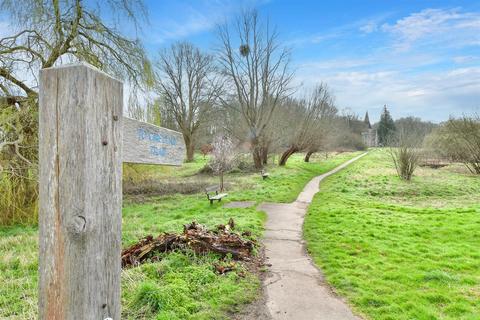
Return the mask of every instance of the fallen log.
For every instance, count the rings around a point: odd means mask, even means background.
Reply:
[[[216,253],[223,256],[230,255],[236,260],[248,260],[256,244],[251,240],[245,240],[238,234],[233,231],[235,225],[232,218],[227,225],[219,225],[216,230],[210,230],[194,221],[192,223],[184,225],[183,234],[164,233],[155,238],[150,235],[142,239],[138,242],[122,251],[122,267],[137,266],[145,261],[155,259],[159,253],[169,252],[175,250],[181,250],[190,249],[197,253],[202,254],[210,252]],[[250,234],[244,232],[243,234]]]

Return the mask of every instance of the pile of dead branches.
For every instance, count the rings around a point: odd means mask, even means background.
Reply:
[[[227,225],[219,225],[216,230],[209,230],[204,226],[194,222],[184,225],[183,234],[167,233],[162,234],[155,238],[150,235],[142,239],[137,243],[123,250],[122,255],[122,268],[136,266],[148,260],[153,261],[158,258],[158,254],[168,252],[175,250],[183,250],[190,249],[197,253],[201,254],[211,252],[225,256],[229,254],[236,260],[248,260],[251,255],[255,245],[254,241],[242,239],[242,236],[246,236],[250,234],[246,231],[241,235],[233,231],[235,226],[232,218]]]

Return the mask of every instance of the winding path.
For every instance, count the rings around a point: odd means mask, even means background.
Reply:
[[[332,170],[311,180],[299,195],[296,201],[290,204],[283,204],[265,203],[260,205],[258,209],[265,211],[268,217],[264,242],[267,262],[269,266],[270,276],[264,280],[264,288],[266,296],[266,305],[271,319],[294,320],[340,320],[361,319],[352,313],[347,304],[340,298],[334,294],[326,283],[320,270],[316,268],[306,251],[302,237],[302,228],[306,209],[319,189],[319,183],[325,178],[339,171],[366,154],[365,153],[346,162]]]

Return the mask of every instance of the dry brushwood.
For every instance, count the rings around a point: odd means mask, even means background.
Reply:
[[[235,225],[232,218],[227,225],[219,225],[215,231],[209,230],[204,226],[194,221],[192,223],[184,225],[184,229],[182,234],[166,233],[162,234],[155,238],[150,235],[142,239],[137,243],[129,247],[122,251],[122,267],[137,266],[148,260],[154,260],[159,253],[169,252],[175,250],[181,250],[190,249],[197,253],[201,254],[211,252],[219,254],[223,256],[231,255],[233,259],[240,260],[248,260],[252,253],[255,243],[250,240],[245,240],[238,234],[233,232]]]

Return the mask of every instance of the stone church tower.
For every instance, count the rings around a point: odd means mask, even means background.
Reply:
[[[364,144],[368,147],[377,147],[378,145],[378,139],[377,130],[372,128],[372,126],[369,119],[368,111],[367,111],[364,118],[365,128],[367,130],[361,133],[363,141]]]

